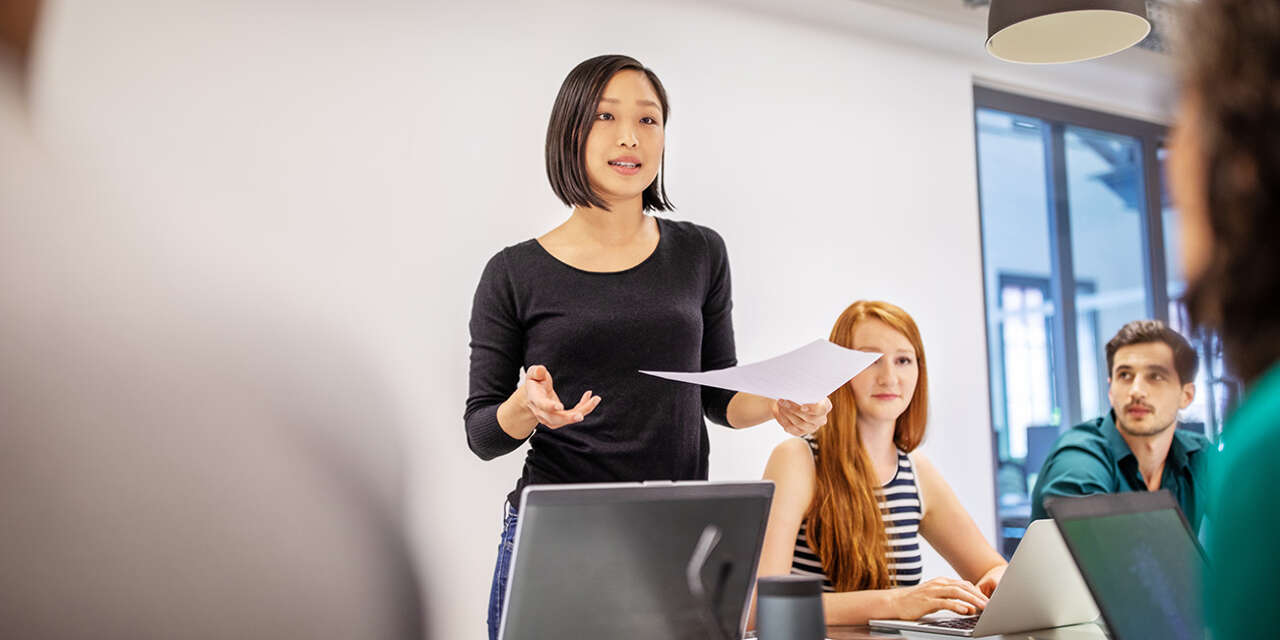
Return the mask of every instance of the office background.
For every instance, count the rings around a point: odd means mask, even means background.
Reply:
[[[365,342],[410,426],[404,458],[410,477],[407,498],[437,638],[481,638],[503,497],[520,473],[523,450],[487,463],[468,452],[463,432],[471,296],[485,260],[500,248],[542,233],[567,217],[546,183],[542,154],[547,116],[560,82],[576,62],[606,51],[632,54],[659,73],[671,97],[665,184],[678,209],[672,216],[710,226],[726,237],[732,266],[739,361],[758,360],[826,335],[839,312],[855,298],[890,299],[918,320],[930,358],[932,419],[925,447],[988,538],[997,543],[997,457],[993,444],[977,144],[984,128],[1015,127],[996,113],[975,118],[975,85],[1158,123],[1169,120],[1171,59],[1143,49],[1065,67],[1023,67],[992,60],[982,48],[984,15],[958,0],[833,0],[606,3],[569,0],[522,2],[303,1],[61,0],[46,15],[33,92],[35,119],[56,145],[92,170],[112,174],[140,223],[182,260],[220,274],[205,286],[235,286],[228,272],[278,288],[288,303],[344,325]],[[768,423],[741,433],[712,426],[712,479],[757,478],[783,431]],[[950,574],[939,557],[928,555],[926,573]],[[1115,322],[1103,320],[1096,337],[1105,343]],[[1133,289],[1097,276],[1095,287]],[[1088,251],[1124,234],[1104,234]],[[1138,254],[1141,245],[1108,248]],[[999,179],[983,174],[984,190]]]

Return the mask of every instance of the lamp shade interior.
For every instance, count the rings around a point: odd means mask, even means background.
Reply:
[[[1015,22],[990,35],[986,45],[990,54],[1002,60],[1026,63],[1060,63],[1080,61],[1101,57],[1123,50],[1143,40],[1151,30],[1151,24],[1143,17],[1127,11],[1100,9],[1055,12]]]

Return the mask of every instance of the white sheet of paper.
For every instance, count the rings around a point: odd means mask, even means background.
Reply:
[[[794,350],[767,360],[714,371],[698,372],[640,371],[642,373],[667,379],[750,393],[771,398],[780,398],[803,404],[816,402],[826,397],[881,357],[880,353],[856,351],[839,346],[826,340],[820,339]]]

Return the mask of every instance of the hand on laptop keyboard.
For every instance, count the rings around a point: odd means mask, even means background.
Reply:
[[[985,608],[988,598],[973,584],[964,580],[948,578],[934,578],[916,586],[892,589],[892,608],[895,618],[905,620],[915,620],[927,614],[941,610],[950,611],[963,615],[973,615]]]

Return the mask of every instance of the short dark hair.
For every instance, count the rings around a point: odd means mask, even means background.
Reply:
[[[1125,324],[1106,345],[1105,349],[1109,378],[1113,370],[1115,353],[1121,348],[1133,345],[1159,342],[1168,345],[1173,352],[1174,366],[1181,385],[1193,382],[1198,368],[1199,360],[1197,353],[1184,336],[1157,320],[1137,320]]]
[[[1191,281],[1184,297],[1193,325],[1216,331],[1221,337],[1227,368],[1248,385],[1280,360],[1280,254],[1274,245],[1280,234],[1280,95],[1275,88],[1280,85],[1280,3],[1251,0],[1206,0],[1191,6],[1184,22],[1188,27],[1181,80],[1184,91],[1198,106],[1199,153],[1204,161],[1205,204],[1210,233],[1208,261],[1204,272]]]
[[[586,141],[605,87],[611,78],[621,70],[633,69],[644,73],[655,90],[661,105],[664,127],[669,118],[669,106],[667,96],[662,84],[655,73],[635,59],[624,55],[603,55],[588,59],[577,65],[563,81],[552,110],[547,132],[545,152],[547,172],[554,194],[567,205],[608,209],[606,204],[590,185],[583,156]],[[642,193],[643,210],[669,211],[675,208],[666,195],[664,183],[665,153],[657,177]]]

